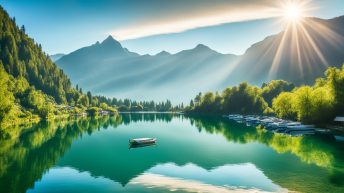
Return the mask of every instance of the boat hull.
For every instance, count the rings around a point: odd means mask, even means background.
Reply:
[[[129,140],[129,143],[132,144],[140,145],[145,144],[152,144],[156,143],[156,138],[141,138],[137,139],[133,139]]]

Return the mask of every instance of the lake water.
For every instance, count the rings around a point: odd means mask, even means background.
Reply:
[[[344,192],[344,143],[335,141],[332,135],[318,135],[306,137],[294,137],[275,135],[222,118],[188,118],[182,115],[160,114],[124,114],[118,117],[104,117],[97,119],[86,119],[49,123],[42,123],[25,130],[20,134],[14,130],[2,135],[0,142],[0,193],[7,193],[50,193],[57,192],[72,193],[145,192],[213,192],[218,193],[235,192],[307,192],[311,193],[336,192]],[[157,137],[157,145],[137,148],[129,148],[128,139],[140,137]]]

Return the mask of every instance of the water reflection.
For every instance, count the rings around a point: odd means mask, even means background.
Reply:
[[[155,143],[149,143],[147,144],[129,144],[129,149],[136,148],[141,148],[145,147],[154,146],[157,144]]]
[[[181,117],[183,116],[180,114],[162,113],[124,113],[122,114],[121,114],[123,121],[124,124],[127,125],[134,122],[156,122],[160,121],[165,122],[171,122],[172,120],[172,118]]]
[[[131,191],[142,191],[144,187],[151,191],[175,190],[188,192],[213,190],[217,192],[236,191],[242,190],[268,192],[283,191],[287,190],[305,192],[342,192],[343,188],[343,144],[335,142],[331,137],[321,136],[292,138],[287,136],[274,135],[220,118],[185,117],[181,115],[163,114],[125,114],[120,117],[103,117],[96,119],[82,119],[38,124],[29,129],[25,129],[21,135],[14,135],[0,141],[0,192],[25,192],[29,189],[35,193],[46,189],[49,184],[62,183],[57,178],[69,171],[77,176],[81,175],[88,182],[92,178],[99,183],[119,183],[114,190]],[[159,137],[159,145],[155,147],[139,148],[133,151],[128,149],[128,139],[146,135]],[[74,181],[74,191],[81,191],[80,182]],[[106,192],[103,188],[97,187],[92,192]],[[251,178],[239,175],[252,174]]]
[[[315,164],[324,167],[332,167],[335,161],[333,155],[341,152],[335,152],[342,149],[337,148],[336,143],[333,136],[325,136],[299,137],[295,137],[279,134],[275,134],[251,127],[248,127],[243,124],[232,122],[229,124],[217,118],[208,119],[196,118],[191,118],[190,122],[196,126],[200,132],[204,130],[209,133],[219,133],[226,137],[227,141],[246,144],[247,143],[257,142],[268,145],[279,153],[285,153],[289,152],[294,154],[300,158],[303,161],[310,164]]]
[[[168,190],[183,190],[189,192],[285,192],[288,191],[275,184],[269,179],[260,170],[250,163],[235,165],[224,165],[210,170],[206,170],[194,164],[189,164],[182,166],[178,166],[172,163],[165,164],[160,164],[152,168],[143,174],[133,179],[130,183],[139,184],[144,184],[145,186],[164,187]]]
[[[81,119],[69,121],[49,122],[50,123],[43,122],[32,127],[24,130],[25,132],[19,137],[14,137],[0,140],[0,192],[12,193],[13,192],[25,192],[28,188],[33,187],[35,181],[41,179],[43,174],[50,168],[54,166],[58,160],[70,147],[73,141],[74,140],[81,137],[86,134],[90,135],[101,128],[107,129],[110,125],[114,127],[121,123],[120,117],[103,117],[96,119]]]

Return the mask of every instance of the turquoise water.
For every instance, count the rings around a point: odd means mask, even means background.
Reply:
[[[260,130],[230,121],[224,118],[189,118],[181,115],[159,114],[124,114],[119,117],[103,117],[99,119],[84,119],[46,124],[40,124],[25,132],[17,139],[13,138],[1,141],[1,151],[0,188],[2,192],[27,192],[31,193],[42,192],[162,192],[285,192],[291,191],[302,192],[344,192],[344,167],[343,143],[336,142],[333,136],[319,135],[308,137],[291,137],[267,133]],[[157,145],[139,148],[129,148],[128,143],[129,138],[157,137]]]

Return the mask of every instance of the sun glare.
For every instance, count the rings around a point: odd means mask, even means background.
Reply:
[[[291,6],[287,8],[286,11],[286,17],[291,20],[295,20],[301,17],[301,9],[299,7],[295,6]]]
[[[343,38],[330,28],[310,18],[313,11],[317,9],[317,6],[312,1],[314,0],[282,0],[278,10],[278,15],[280,18],[279,22],[285,25],[285,28],[280,39],[277,39],[275,43],[278,45],[269,73],[269,79],[273,78],[281,66],[284,53],[286,52],[290,53],[290,57],[293,61],[292,65],[300,70],[301,74],[303,75],[304,70],[313,69],[313,66],[309,64],[305,66],[303,61],[309,61],[315,59],[315,58],[321,60],[324,66],[328,66],[329,64],[319,46],[318,40],[314,39],[316,32],[323,35],[331,44],[335,45],[337,44],[336,39]]]
[[[303,16],[303,11],[301,5],[291,4],[289,5],[287,5],[284,9],[284,16],[288,21],[292,21],[293,22],[301,20]]]

